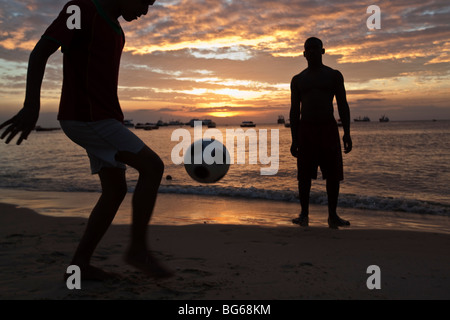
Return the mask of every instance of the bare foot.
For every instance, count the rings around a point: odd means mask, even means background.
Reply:
[[[335,215],[337,216],[330,217],[328,218],[328,222],[329,228],[336,229],[337,229],[340,227],[345,227],[350,226],[350,222],[346,220],[342,219],[339,216]]]
[[[147,251],[139,253],[135,253],[130,250],[125,256],[125,262],[131,265],[139,270],[148,276],[157,279],[164,279],[173,276],[173,272],[168,269],[159,263],[159,261],[155,258],[151,252]]]
[[[301,225],[299,226],[308,227],[309,225],[309,218],[307,214],[301,213],[298,218],[296,218],[292,219],[292,223],[297,224]]]

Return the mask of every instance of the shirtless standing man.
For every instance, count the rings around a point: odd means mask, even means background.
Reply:
[[[290,115],[292,139],[291,154],[297,158],[299,189],[301,212],[298,218],[292,219],[293,223],[308,227],[309,219],[309,203],[311,184],[311,179],[317,179],[317,169],[319,165],[324,179],[326,179],[326,187],[328,198],[328,209],[329,213],[328,224],[330,228],[337,228],[343,226],[349,226],[350,222],[342,219],[338,216],[336,211],[339,193],[340,182],[343,178],[343,170],[342,155],[338,128],[333,112],[333,100],[336,95],[338,111],[344,130],[343,140],[345,153],[349,153],[352,149],[352,141],[350,135],[350,112],[346,97],[343,77],[341,73],[326,66],[322,62],[322,56],[325,52],[322,41],[314,36],[306,40],[304,54],[309,66],[299,74],[293,77],[291,84],[291,106]]]

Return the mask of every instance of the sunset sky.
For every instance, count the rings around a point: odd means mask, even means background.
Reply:
[[[289,85],[292,77],[307,67],[303,54],[303,43],[310,35],[321,38],[325,46],[324,64],[343,72],[352,117],[369,115],[373,121],[385,113],[393,120],[450,119],[450,2],[446,0],[347,1],[259,0],[162,0],[156,2],[146,15],[131,23],[120,20],[126,36],[126,44],[122,58],[119,85],[119,97],[126,117],[135,121],[180,120],[184,121],[194,118],[212,118],[218,123],[236,123],[246,119],[258,122],[275,122],[279,113],[288,118],[290,103]],[[5,120],[19,110],[23,102],[28,55],[37,41],[65,4],[67,0],[0,0],[0,121]],[[62,55],[59,50],[49,61],[42,91],[42,121],[55,120],[59,100],[62,75]],[[368,5],[377,4],[381,9],[381,29],[370,31],[365,22],[371,16],[366,12]]]

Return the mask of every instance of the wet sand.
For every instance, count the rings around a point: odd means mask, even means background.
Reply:
[[[103,282],[82,282],[82,290],[69,290],[62,279],[86,224],[86,219],[74,208],[78,197],[78,207],[90,207],[95,199],[92,195],[78,196],[68,193],[55,193],[29,198],[30,192],[25,200],[15,195],[16,204],[11,204],[12,195],[3,197],[0,206],[0,299],[126,299],[177,300],[247,299],[254,300],[345,299],[450,299],[450,265],[448,224],[439,229],[438,223],[447,223],[446,218],[431,219],[419,216],[417,221],[402,221],[402,216],[396,213],[384,213],[384,224],[369,227],[357,209],[345,209],[343,216],[352,220],[352,227],[333,231],[326,227],[326,207],[314,206],[310,227],[306,229],[291,225],[287,217],[295,215],[296,204],[219,198],[163,194],[159,196],[154,218],[149,230],[149,243],[162,262],[175,272],[175,276],[167,280],[157,281],[148,278],[123,262],[123,255],[128,243],[130,227],[123,222],[129,217],[118,218],[108,231],[95,253],[92,262],[96,266],[121,275],[121,279]],[[366,284],[368,277],[367,268],[372,265],[380,266],[381,273],[381,289],[369,290]],[[240,219],[265,210],[272,219]],[[182,219],[170,224],[156,223],[176,218]],[[175,207],[186,209],[182,215],[172,211]],[[53,203],[55,211],[49,216],[49,203]],[[276,217],[281,218],[278,226],[270,223]],[[426,222],[421,230],[419,221]],[[122,210],[129,209],[126,204]]]

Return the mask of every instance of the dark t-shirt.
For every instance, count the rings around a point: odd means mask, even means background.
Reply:
[[[61,50],[63,54],[63,83],[58,116],[59,120],[95,121],[113,118],[123,122],[123,115],[117,94],[120,60],[125,41],[124,34],[120,26],[112,21],[105,13],[96,0],[74,0],[67,3],[59,15],[48,28],[42,37],[56,42],[61,45]],[[71,5],[76,5],[80,10],[81,29],[69,29],[67,21],[73,21],[73,11],[66,12]]]

